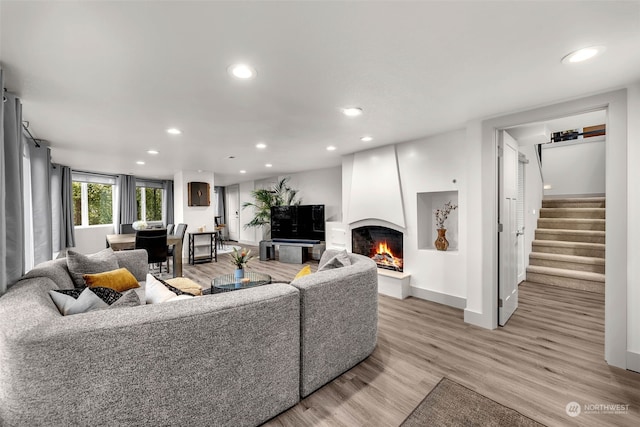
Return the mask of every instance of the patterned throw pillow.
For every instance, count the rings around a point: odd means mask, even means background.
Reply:
[[[109,288],[95,287],[95,288],[52,290],[49,291],[50,296],[62,315],[69,315],[110,308],[111,307],[123,307],[140,305],[140,301],[137,295],[134,291],[129,291],[124,294]]]
[[[178,288],[173,286],[166,281],[165,281],[161,279],[156,276],[153,277],[167,287],[169,290],[177,295],[181,295],[196,296],[195,294],[184,291]]]
[[[147,274],[146,279],[146,304],[154,304],[183,299],[188,299],[194,297],[193,295],[183,292],[172,286],[167,286],[167,284],[150,274]],[[171,288],[181,293],[180,295],[170,289]]]
[[[81,288],[85,286],[83,275],[99,273],[115,270],[119,268],[118,260],[112,250],[108,248],[92,255],[84,255],[71,250],[67,250],[67,266],[73,281],[76,288]]]

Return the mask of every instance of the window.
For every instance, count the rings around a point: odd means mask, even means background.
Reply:
[[[144,220],[148,222],[163,222],[162,214],[163,192],[162,183],[148,180],[142,180],[138,179],[136,184],[137,186],[136,193],[138,220]]]
[[[72,178],[74,221],[74,226],[87,226],[113,224],[114,213],[113,198],[115,179],[111,177],[74,172]]]

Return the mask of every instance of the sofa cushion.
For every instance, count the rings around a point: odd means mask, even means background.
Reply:
[[[332,269],[339,268],[351,265],[351,261],[348,254],[345,250],[339,252],[332,257],[328,261],[318,268],[318,271],[324,271]]]
[[[53,301],[62,315],[69,315],[104,309],[111,307],[123,307],[140,305],[140,301],[136,293],[132,291],[123,294],[112,289],[100,287],[93,288],[56,290],[50,290],[49,293]]]
[[[90,287],[103,287],[110,288],[116,291],[121,292],[140,287],[139,283],[133,275],[125,268],[119,268],[119,269],[93,274],[84,274],[83,277],[85,284]]]
[[[83,274],[92,274],[115,270],[119,268],[118,262],[112,250],[109,248],[92,255],[84,255],[71,250],[67,250],[67,266],[75,286],[80,288],[85,286]]]

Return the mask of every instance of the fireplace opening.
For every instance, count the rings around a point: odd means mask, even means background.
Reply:
[[[395,230],[386,227],[378,226],[365,226],[352,229],[352,252],[366,256],[374,260],[379,268],[403,272],[403,234]]]

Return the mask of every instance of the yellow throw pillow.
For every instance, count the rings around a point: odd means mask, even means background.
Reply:
[[[88,287],[103,287],[110,288],[119,292],[124,292],[130,289],[141,287],[133,275],[125,268],[120,268],[115,270],[94,274],[87,274],[83,275],[83,279]]]
[[[305,265],[296,275],[294,278],[294,280],[301,278],[308,275],[312,273],[309,265]]]

